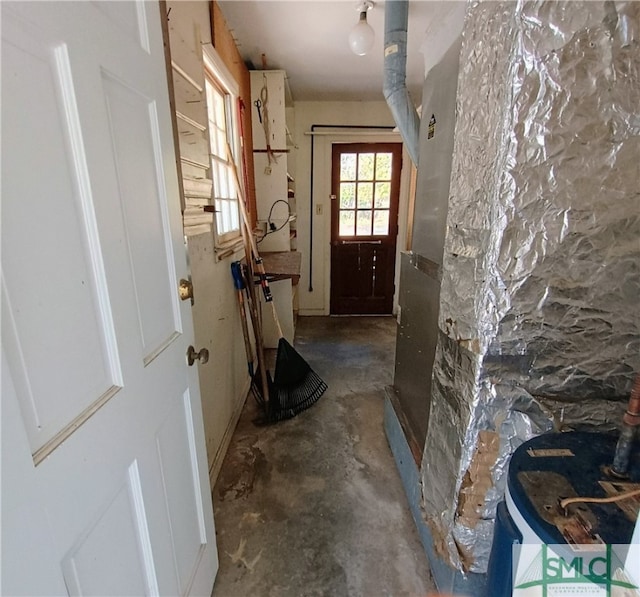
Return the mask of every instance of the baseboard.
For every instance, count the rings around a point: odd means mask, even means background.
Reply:
[[[479,597],[485,594],[486,575],[471,573],[466,575],[450,566],[442,559],[436,555],[431,532],[423,517],[422,505],[422,484],[419,470],[394,409],[390,398],[395,390],[389,386],[385,390],[384,420],[385,432],[398,469],[409,504],[412,515],[427,557],[436,586],[440,592],[461,596]]]
[[[329,315],[328,311],[323,308],[315,309],[303,308],[298,309],[298,315],[302,317],[307,316],[325,316]]]
[[[210,485],[212,490],[215,485],[230,443],[248,396],[251,384],[251,379],[247,378],[244,388],[237,402],[219,447],[209,469]]]

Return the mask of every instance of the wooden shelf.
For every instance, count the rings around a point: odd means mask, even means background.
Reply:
[[[293,285],[297,285],[300,277],[301,268],[302,254],[296,251],[288,251],[284,252],[265,252],[261,254],[265,271],[270,281],[274,281],[291,278]]]

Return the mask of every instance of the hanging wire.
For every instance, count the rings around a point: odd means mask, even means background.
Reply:
[[[289,221],[290,215],[291,217],[290,203],[283,199],[277,200],[271,205],[267,219],[267,232],[259,239],[257,241],[258,244],[264,240],[268,235],[279,231],[283,229]],[[289,217],[283,222],[281,226],[276,227],[271,220],[274,208],[278,203],[283,203],[287,205]]]

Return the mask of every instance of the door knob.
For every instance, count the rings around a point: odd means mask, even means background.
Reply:
[[[191,280],[181,279],[179,285],[179,295],[181,300],[186,300],[190,299],[193,306],[194,302],[193,287]]]
[[[205,348],[200,349],[200,351],[196,351],[194,347],[190,345],[187,351],[187,361],[189,366],[192,366],[196,360],[201,364],[206,364],[209,359],[209,351]]]

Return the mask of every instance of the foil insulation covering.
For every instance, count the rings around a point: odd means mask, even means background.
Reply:
[[[491,546],[496,505],[503,498],[508,461],[515,448],[535,434],[554,429],[591,428],[608,431],[617,428],[636,373],[640,370],[640,25],[640,2],[579,2],[471,3],[465,20],[458,86],[456,129],[440,298],[439,337],[433,372],[431,410],[422,468],[425,514],[440,554],[461,570],[485,573]]]

